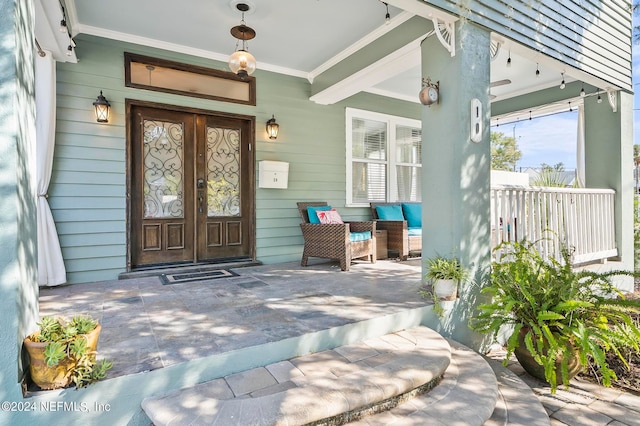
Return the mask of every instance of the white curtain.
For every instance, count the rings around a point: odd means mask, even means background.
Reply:
[[[576,165],[576,172],[577,186],[581,188],[585,188],[585,141],[584,118],[584,105],[578,105],[577,140],[577,147],[576,154],[577,152]]]
[[[36,89],[36,170],[38,199],[37,204],[37,233],[38,255],[38,286],[55,286],[66,282],[66,273],[56,228],[48,202],[46,198],[52,170],[55,140],[56,100],[56,65],[50,52],[43,57],[36,55],[35,71]]]

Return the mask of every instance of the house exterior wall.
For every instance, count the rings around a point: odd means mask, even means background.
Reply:
[[[246,106],[124,87],[124,51],[225,70],[227,64],[166,51],[89,36],[76,37],[79,64],[59,63],[57,69],[57,118],[56,145],[49,200],[59,234],[69,282],[74,283],[113,279],[126,268],[126,134],[125,98],[256,116],[256,160],[273,160],[290,162],[289,189],[256,189],[256,231],[257,259],[265,263],[299,260],[303,245],[296,202],[303,200],[325,200],[337,207],[346,219],[371,218],[368,209],[344,208],[346,193],[345,154],[345,110],[347,106],[416,119],[420,118],[420,105],[369,94],[361,94],[334,105],[322,106],[309,101],[311,87],[307,80],[258,70],[254,75],[257,79],[257,106]],[[112,115],[109,124],[96,124],[91,105],[101,89],[112,105]],[[273,113],[280,124],[280,132],[276,141],[269,141],[263,125]]]
[[[541,60],[548,56],[606,81],[612,85],[628,91],[632,91],[631,70],[631,2],[627,0],[618,1],[546,0],[415,0],[425,2],[475,23],[541,53]]]

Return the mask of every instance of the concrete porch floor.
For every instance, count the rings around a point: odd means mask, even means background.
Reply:
[[[208,356],[378,317],[432,304],[419,296],[421,264],[419,259],[402,262],[386,260],[375,263],[355,262],[350,271],[342,272],[336,263],[319,261],[303,268],[296,262],[234,269],[238,276],[204,281],[164,285],[159,277],[150,277],[61,286],[40,289],[40,314],[68,317],[79,314],[89,314],[100,321],[102,328],[98,349],[99,357],[113,360],[113,367],[108,374],[109,378],[149,371]]]

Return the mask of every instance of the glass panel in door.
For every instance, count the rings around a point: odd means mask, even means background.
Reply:
[[[240,129],[227,129],[212,127],[207,127],[206,171],[207,175],[207,217],[236,217],[240,215],[241,196],[240,187],[240,139],[241,133]]]
[[[144,218],[184,218],[183,196],[184,192],[183,183],[184,179],[183,170],[183,153],[184,137],[183,124],[162,121],[144,120],[143,156],[144,160],[143,182],[144,204]]]

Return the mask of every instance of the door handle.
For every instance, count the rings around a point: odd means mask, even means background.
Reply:
[[[200,178],[198,179],[197,180],[197,187],[198,189],[202,189],[206,186],[205,185],[204,179]]]
[[[200,214],[203,213],[204,209],[203,208],[203,196],[202,191],[198,191],[198,211]]]

